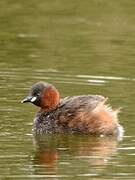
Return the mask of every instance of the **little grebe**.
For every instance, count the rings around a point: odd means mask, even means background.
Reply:
[[[110,106],[105,104],[106,98],[100,95],[84,95],[78,96],[68,97],[61,99],[58,91],[53,85],[46,83],[42,82],[38,82],[32,86],[29,96],[22,100],[22,103],[29,102],[33,103],[35,105],[40,107],[40,110],[38,111],[34,120],[33,127],[34,132],[39,133],[80,133],[84,134],[103,135],[119,135],[123,128],[118,122],[117,116],[118,110],[113,110]]]

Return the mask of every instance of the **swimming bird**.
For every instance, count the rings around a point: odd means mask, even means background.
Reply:
[[[33,126],[33,131],[38,134],[52,133],[77,133],[81,134],[102,135],[119,135],[123,129],[121,125],[119,124],[117,115],[120,110],[113,110],[111,106],[106,103],[107,100],[108,99],[101,95],[84,95],[68,97],[61,99],[59,91],[53,85],[46,82],[37,82],[32,86],[28,96],[20,102],[25,103],[29,102],[39,107],[40,108],[36,115],[34,119]]]

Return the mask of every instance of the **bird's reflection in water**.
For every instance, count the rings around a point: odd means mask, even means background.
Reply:
[[[40,150],[36,152],[36,156],[35,157],[36,163],[38,163],[40,165],[44,165],[49,168],[53,168],[55,165],[55,163],[58,159],[58,154],[56,150],[43,149],[45,150]]]
[[[38,135],[34,136],[35,153],[34,158],[34,165],[40,167],[40,172],[37,173],[41,173],[41,168],[42,170],[42,174],[49,172],[56,173],[60,167],[61,166],[69,163],[72,168],[69,170],[73,172],[76,165],[75,162],[80,163],[80,167],[91,167],[102,166],[102,168],[106,166],[109,161],[117,152],[117,144],[118,142],[116,138],[112,137],[94,137],[86,135],[80,136],[82,135],[59,135],[56,134],[52,135]],[[66,172],[69,169],[65,169]]]

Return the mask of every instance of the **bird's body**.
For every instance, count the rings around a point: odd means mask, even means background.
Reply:
[[[68,97],[60,100],[59,94],[56,88],[52,85],[40,82],[33,85],[29,98],[29,102],[33,102],[32,103],[42,108],[37,113],[34,119],[33,128],[34,133],[79,133],[83,134],[102,135],[118,135],[123,127],[118,123],[117,114],[117,110],[114,111],[110,106],[105,104],[106,98],[102,96],[98,95],[87,95]],[[23,102],[28,102],[28,101],[24,100]],[[38,98],[37,94],[40,94]]]

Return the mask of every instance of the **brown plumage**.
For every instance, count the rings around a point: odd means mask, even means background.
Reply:
[[[40,107],[40,109],[36,116],[34,120],[33,129],[36,133],[80,133],[85,134],[102,135],[100,134],[107,135],[119,135],[122,131],[122,126],[118,123],[117,116],[118,111],[116,110],[114,111],[110,106],[105,104],[107,99],[102,96],[98,95],[87,95],[68,97],[60,100],[60,96],[58,91],[53,85],[46,83],[42,82],[38,82],[32,86],[29,96],[21,102],[30,102]]]

